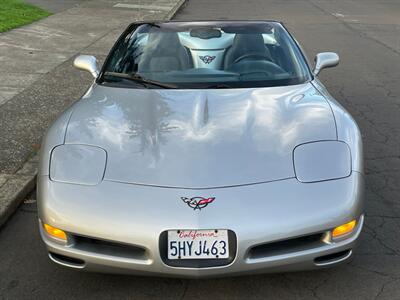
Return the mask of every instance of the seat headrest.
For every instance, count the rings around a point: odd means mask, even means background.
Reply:
[[[257,52],[262,53],[266,52],[266,48],[264,42],[264,40],[262,34],[236,34],[232,45],[232,49],[235,51],[237,56],[240,56],[248,53],[252,53]]]

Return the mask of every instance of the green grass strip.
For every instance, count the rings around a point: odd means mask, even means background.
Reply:
[[[51,13],[47,11],[32,5],[26,4],[19,0],[0,0],[0,32],[2,32],[24,25],[31,23],[37,20],[41,19],[50,15]]]

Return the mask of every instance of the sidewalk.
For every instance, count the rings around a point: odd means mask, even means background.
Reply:
[[[71,8],[75,6],[77,6],[81,3],[85,1],[86,0],[55,0],[57,1],[51,0],[24,0],[24,2],[31,4],[51,12],[52,13],[58,13]]]
[[[33,187],[37,161],[35,155],[40,145],[40,140],[45,131],[58,114],[81,96],[92,80],[91,75],[74,69],[71,64],[73,59],[78,53],[92,54],[102,61],[117,38],[131,22],[142,20],[153,20],[170,19],[186,0],[91,0],[32,24],[0,34],[0,180],[0,226],[5,221],[29,190]]]
[[[72,56],[93,44],[100,43],[98,54],[105,54],[115,38],[130,22],[146,19],[165,19],[181,0],[120,0],[94,0],[85,2],[79,6],[49,17],[44,20],[4,33],[0,35],[0,60],[2,64],[0,78],[0,105],[4,103],[39,78],[41,74],[46,73]]]

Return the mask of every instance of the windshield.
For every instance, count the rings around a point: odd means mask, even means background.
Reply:
[[[306,63],[299,49],[289,34],[279,23],[273,22],[172,22],[168,23],[153,23],[135,24],[130,27],[117,42],[106,61],[99,82],[115,86],[133,86],[139,88],[236,88],[282,86],[300,84],[310,80],[310,73]]]

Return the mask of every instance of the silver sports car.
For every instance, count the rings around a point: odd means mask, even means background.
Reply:
[[[83,97],[63,113],[50,128],[42,144],[38,186],[38,198],[40,231],[51,260],[61,265],[77,269],[108,272],[185,277],[222,276],[313,269],[336,265],[350,258],[363,225],[363,197],[364,184],[362,143],[359,129],[351,116],[328,92],[318,79],[320,70],[338,65],[339,59],[335,53],[319,53],[312,71],[298,43],[279,22],[255,21],[208,21],[204,22],[147,22],[131,24],[118,40],[100,70],[94,57],[85,55],[78,56],[73,63],[77,68],[89,71],[95,79]]]

